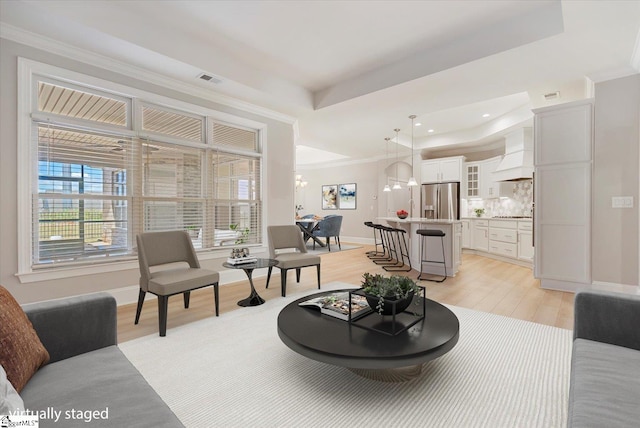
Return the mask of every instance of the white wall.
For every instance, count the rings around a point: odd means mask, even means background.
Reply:
[[[296,190],[296,203],[303,205],[304,209],[299,215],[312,214],[323,216],[329,214],[337,214],[343,216],[341,235],[342,241],[349,239],[353,242],[373,243],[373,234],[371,229],[363,224],[366,220],[376,222],[377,217],[395,216],[395,211],[401,207],[409,211],[411,195],[405,184],[411,175],[410,159],[398,161],[398,175],[403,184],[403,190],[388,192],[381,191],[389,178],[389,184],[393,185],[396,175],[395,161],[375,161],[335,166],[325,166],[314,168],[299,167],[296,172],[301,175],[308,183],[307,187]],[[322,210],[321,190],[323,185],[344,183],[357,183],[357,210]],[[414,192],[416,196],[416,207],[419,207],[419,194],[416,186]],[[416,168],[419,174],[419,163]]]
[[[22,284],[15,275],[17,271],[17,142],[17,57],[22,57],[137,88],[197,105],[257,121],[267,125],[267,138],[265,142],[266,162],[263,193],[265,204],[265,224],[293,223],[291,210],[294,205],[294,175],[293,128],[291,124],[243,111],[154,85],[149,83],[13,42],[1,38],[0,43],[0,134],[0,200],[2,205],[0,209],[0,283],[8,289],[20,303],[24,303],[98,291],[115,289],[137,285],[139,273],[137,268],[82,277],[73,277]],[[217,269],[220,265],[221,259],[201,261],[203,266]]]
[[[341,241],[356,238],[354,242],[365,242],[373,236],[370,228],[364,226],[364,221],[373,221],[378,215],[378,199],[382,189],[378,189],[378,166],[375,162],[344,166],[326,166],[316,169],[306,169],[298,168],[297,174],[302,174],[308,185],[296,191],[296,201],[304,207],[300,214],[315,214],[321,216],[332,214],[343,215],[341,234]],[[322,210],[322,185],[337,184],[356,183],[357,197],[356,210]]]
[[[595,86],[595,137],[593,187],[592,254],[592,278],[594,282],[600,282],[631,285],[638,285],[639,241],[639,157],[640,135],[640,74],[600,83]],[[615,196],[633,196],[635,207],[628,209],[611,208],[611,199]]]

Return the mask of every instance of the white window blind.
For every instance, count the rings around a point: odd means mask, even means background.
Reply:
[[[151,132],[194,142],[204,142],[205,132],[204,118],[179,112],[171,111],[146,104],[142,106],[142,129]]]
[[[195,248],[201,249],[261,243],[262,206],[260,181],[262,159],[258,143],[258,131],[215,121],[202,116],[141,102],[141,129],[136,129],[126,120],[128,108],[135,100],[121,102],[119,96],[109,97],[104,91],[69,86],[49,80],[38,83],[38,112],[54,114],[52,122],[41,115],[34,115],[33,123],[37,144],[37,188],[32,199],[32,267],[89,261],[96,264],[117,257],[135,257],[135,235],[145,231],[188,230]],[[78,127],[78,119],[128,126],[122,132],[98,125],[93,129],[84,123]],[[65,124],[66,114],[71,119]]]
[[[67,87],[39,80],[37,86],[38,111],[42,112],[99,123],[121,126],[127,126],[128,119],[129,102],[118,97],[95,91],[93,93],[75,88],[71,85]]]
[[[128,229],[126,178],[127,161],[121,148],[125,141],[116,137],[40,124],[37,126],[38,144],[38,181],[37,198],[34,202],[34,233],[33,258],[35,263],[50,263],[88,257],[127,253],[128,247],[126,237],[117,240],[119,231]]]

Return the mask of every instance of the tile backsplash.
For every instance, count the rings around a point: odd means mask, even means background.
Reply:
[[[475,217],[474,209],[481,208],[485,209],[484,217],[503,216],[531,216],[533,203],[533,184],[532,180],[522,180],[514,183],[513,195],[509,198],[497,199],[469,200],[466,204],[462,203],[461,210],[462,215],[464,216],[466,206],[466,217]]]

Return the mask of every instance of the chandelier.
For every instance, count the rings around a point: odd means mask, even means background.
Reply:
[[[298,188],[302,188],[306,186],[307,186],[308,182],[307,181],[303,179],[302,175],[296,175],[295,180],[295,187]]]

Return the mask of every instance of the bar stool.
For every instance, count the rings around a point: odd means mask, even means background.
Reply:
[[[377,229],[375,224],[370,221],[367,221],[363,224],[372,228],[374,236],[374,251],[369,251],[365,254],[370,257],[376,257],[384,255],[384,245],[382,236],[382,232],[376,233]],[[383,251],[378,251],[378,247],[382,247]]]
[[[431,281],[440,283],[445,281],[447,277],[446,262],[445,252],[444,247],[444,238],[446,235],[443,231],[439,230],[429,229],[420,229],[415,232],[421,236],[420,259],[420,273],[417,279]],[[443,261],[430,260],[423,258],[427,256],[426,255],[426,246],[428,237],[440,237],[442,249]],[[422,278],[423,271],[422,270],[423,265],[425,262],[434,263],[438,263],[443,264],[444,268],[444,276],[442,279]]]
[[[395,272],[403,271],[408,272],[412,270],[410,256],[406,239],[405,240],[406,230],[399,228],[390,228],[390,235],[395,238],[397,245],[395,254],[396,256],[396,263],[392,265],[388,265],[383,267],[386,271]],[[408,260],[408,265],[404,262]]]
[[[379,265],[385,265],[389,266],[398,264],[397,259],[397,249],[393,234],[393,228],[387,226],[381,225],[375,225],[380,232],[383,237],[384,249],[384,253],[382,257],[370,257],[373,262]]]

